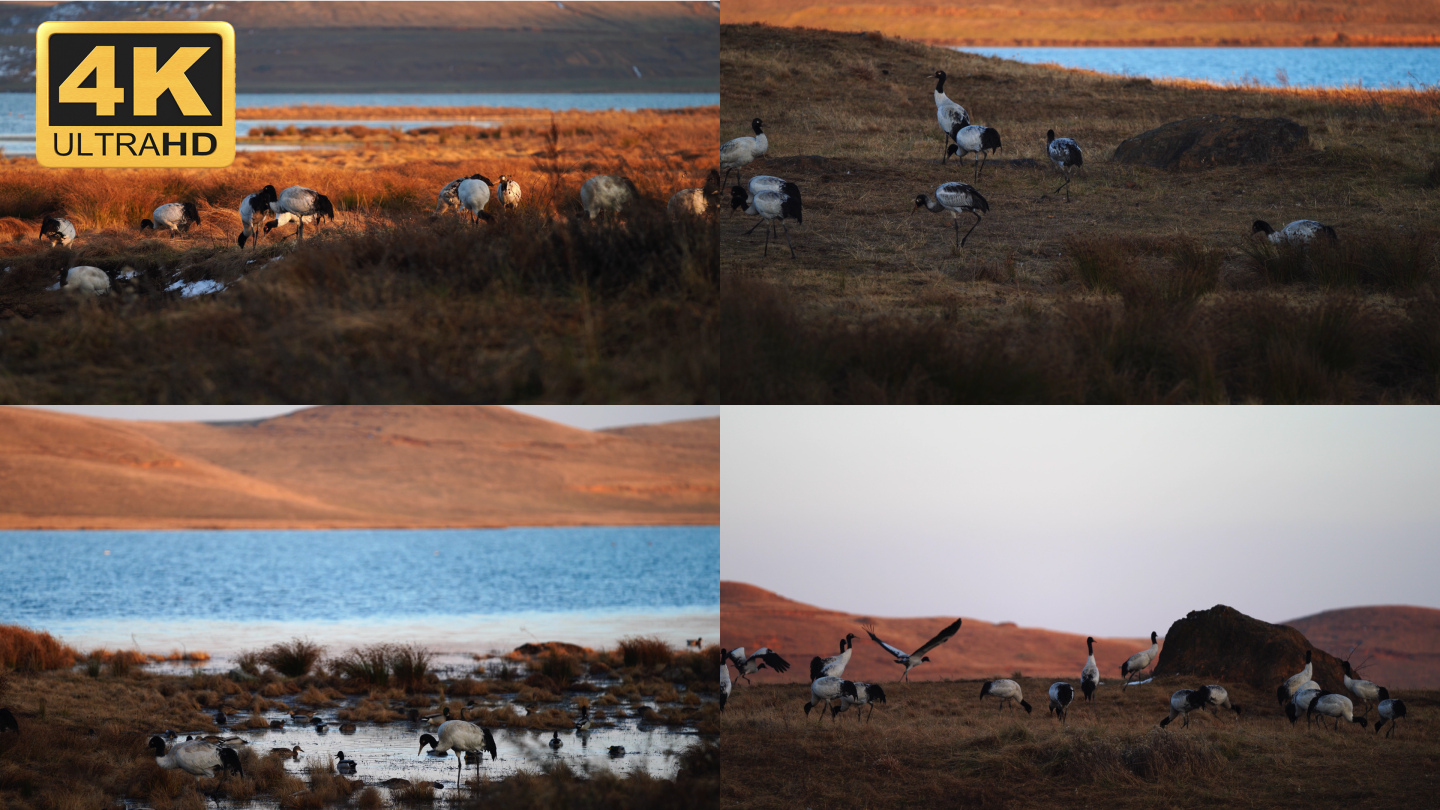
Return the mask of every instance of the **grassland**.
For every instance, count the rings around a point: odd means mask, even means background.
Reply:
[[[322,147],[292,152],[249,152],[221,170],[50,170],[24,158],[6,159],[0,179],[0,303],[0,402],[297,402],[714,401],[715,250],[713,225],[667,222],[663,207],[674,190],[702,185],[715,132],[715,109],[666,112],[563,114],[551,122],[504,122],[498,129],[461,125],[404,133],[366,127],[281,131],[262,139]],[[239,250],[240,200],[265,185],[306,185],[330,196],[337,219],[309,229],[302,245],[288,225]],[[478,227],[456,216],[432,219],[436,193],[447,181],[476,172],[513,177],[525,192],[520,207]],[[587,176],[613,173],[631,176],[646,201],[621,222],[593,223],[579,216],[579,187]],[[115,276],[128,266],[139,276],[99,301],[79,301],[48,289],[66,268],[87,263]],[[135,227],[156,205],[174,200],[195,201],[203,223],[181,238],[156,237]],[[35,239],[42,215],[64,214],[81,232],[69,248],[44,249]],[[183,298],[184,285],[205,280],[226,286],[219,294]],[[389,111],[392,117],[414,117],[404,108]]]
[[[1379,807],[1429,803],[1440,783],[1434,768],[1437,742],[1432,722],[1440,692],[1404,693],[1412,719],[1389,740],[1347,723],[1338,731],[1289,724],[1276,711],[1273,695],[1249,688],[1230,688],[1231,699],[1246,709],[1238,721],[1233,714],[1193,716],[1187,729],[1179,721],[1159,730],[1172,691],[1205,682],[1166,678],[1122,692],[1117,682],[1102,686],[1093,705],[1073,704],[1065,727],[1047,714],[1046,690],[1055,679],[1022,677],[1018,680],[1035,713],[999,710],[994,699],[979,700],[980,681],[884,683],[888,703],[877,706],[869,723],[858,720],[853,709],[832,720],[801,711],[809,696],[808,685],[736,685],[720,723],[724,737],[744,742],[725,747],[721,807],[1104,807],[1109,808],[1198,807]]]
[[[1158,82],[1007,62],[883,37],[752,25],[722,25],[722,139],[743,135],[754,116],[765,120],[770,152],[745,173],[779,175],[800,185],[806,222],[789,226],[799,259],[782,250],[762,258],[759,231],[745,238],[749,217],[720,217],[725,402],[1433,402],[1440,398],[1440,303],[1436,294],[1440,160],[1440,91],[1287,91]],[[1206,113],[1292,118],[1308,128],[1310,147],[1269,163],[1175,173],[1110,161],[1116,144],[1160,124]],[[970,162],[941,166],[942,136],[936,125],[929,75],[938,68],[952,76],[946,90],[980,123],[999,129],[1005,145],[977,184],[991,210],[960,251],[947,217],[914,211],[913,198],[949,181],[975,182]],[[1256,218],[1280,223],[1305,217],[1333,224],[1341,236],[1337,247],[1307,257],[1266,252],[1249,231]],[[1081,143],[1086,157],[1067,204],[1045,156],[1045,131],[1050,128]]]
[[[791,27],[804,26],[855,32],[877,31],[892,36],[945,45],[1058,46],[1186,46],[1440,45],[1440,12],[1434,4],[1417,0],[1382,0],[1362,3],[1355,0],[1324,0],[1302,4],[1287,0],[1203,0],[1189,4],[1148,0],[1085,0],[1026,2],[1015,0],[882,0],[839,3],[816,0],[728,0],[721,15],[724,23],[759,23]]]

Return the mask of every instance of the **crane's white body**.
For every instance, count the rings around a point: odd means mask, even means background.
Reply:
[[[1087,701],[1093,701],[1093,695],[1099,683],[1099,672],[1093,652],[1094,637],[1087,637],[1088,656],[1081,673],[1081,679],[1082,691]]]
[[[66,292],[97,296],[107,293],[110,288],[110,280],[102,269],[92,266],[78,266],[71,268],[67,271],[64,284],[61,289]]]
[[[1287,679],[1277,690],[1277,703],[1282,706],[1298,692],[1308,684],[1315,683],[1312,679],[1313,671],[1313,650],[1307,649],[1305,653],[1305,666],[1301,671]],[[1320,685],[1316,684],[1314,688],[1318,689]]]
[[[53,248],[57,243],[67,247],[76,237],[77,232],[73,224],[68,219],[47,217],[42,220],[40,239],[50,241]]]
[[[1002,710],[1008,706],[1013,709],[1016,702],[1029,714],[1033,708],[1024,700],[1022,688],[1016,681],[1009,679],[998,679],[983,683],[980,695],[981,700],[987,696],[992,696],[1000,699],[999,708]]]
[[[1334,718],[1336,722],[1335,728],[1338,732],[1339,721],[1343,719],[1349,722],[1358,723],[1363,729],[1368,721],[1363,717],[1353,717],[1353,704],[1350,699],[1342,695],[1332,693],[1321,695],[1312,700],[1306,714],[1318,714]]]
[[[818,667],[812,665],[812,679],[824,676],[843,677],[844,671],[850,660],[853,652],[853,634],[849,634],[841,640],[841,653],[822,659],[816,658],[820,661]]]
[[[473,723],[463,720],[450,720],[441,724],[438,729],[438,740],[426,733],[420,737],[420,748],[422,752],[428,743],[435,753],[455,752],[457,760],[457,784],[465,759],[463,752],[479,754],[476,764],[477,776],[480,765],[483,761],[483,753],[487,751],[491,754],[493,760],[498,756],[495,741],[490,732]]]
[[[522,194],[520,185],[507,175],[500,175],[498,182],[499,200],[503,207],[507,209],[517,207],[521,200]]]
[[[1073,699],[1074,693],[1073,687],[1064,682],[1057,682],[1052,684],[1047,693],[1049,698],[1049,710],[1056,714],[1057,718],[1064,724],[1066,719],[1066,711]]]
[[[178,203],[169,203],[157,207],[152,214],[152,224],[157,231],[163,227],[169,230],[173,235],[182,231],[188,231],[189,225],[199,223],[198,212],[191,218],[187,217],[186,204]],[[194,212],[194,205],[189,203],[191,212]]]
[[[944,85],[947,77],[944,71],[938,71],[929,78],[936,78],[937,82],[933,95],[933,99],[936,106],[937,123],[948,141],[954,140],[958,132],[965,127],[970,125],[970,117],[964,107],[950,99],[944,91]]]
[[[1133,677],[1152,663],[1158,655],[1158,635],[1152,631],[1152,645],[1149,649],[1137,653],[1129,657],[1121,667],[1121,674],[1126,677],[1126,687]]]
[[[805,704],[804,708],[807,716],[811,709],[817,707],[823,703],[826,709],[832,709],[832,701],[840,701],[844,693],[854,693],[853,684],[838,677],[826,676],[812,681],[811,692],[811,701]],[[822,718],[825,712],[823,709],[821,713]],[[846,688],[847,684],[850,688]]]
[[[603,212],[618,214],[625,208],[631,205],[638,197],[638,192],[630,180],[620,176],[603,175],[592,177],[586,180],[581,189],[581,205],[593,221]]]
[[[318,222],[321,217],[334,218],[334,212],[328,198],[312,189],[299,186],[292,186],[281,192],[277,201],[269,206],[278,218],[273,222],[267,222],[264,227],[265,233],[293,221],[299,222],[297,237],[303,239],[305,224]]]
[[[1266,230],[1266,237],[1274,244],[1307,244],[1313,242],[1322,235],[1333,235],[1333,228],[1312,220],[1297,220],[1289,223],[1282,229],[1278,231],[1272,229]],[[1266,223],[1266,229],[1270,228]]]
[[[871,706],[871,712],[865,717],[868,723],[869,716],[873,716],[874,703],[886,703],[886,697],[882,688],[877,685],[863,682],[853,682],[854,694],[842,688],[841,696],[839,705],[831,708],[832,718],[854,706],[860,707]],[[860,718],[861,710],[857,708],[857,722]]]
[[[701,188],[690,188],[677,191],[669,200],[667,206],[667,214],[672,221],[677,221],[688,218],[698,219],[704,217],[708,211],[708,205],[705,190]]]
[[[936,188],[932,199],[923,194],[917,195],[915,202],[917,211],[921,206],[934,213],[951,213],[954,225],[957,247],[963,247],[969,236],[982,220],[981,214],[989,210],[988,201],[971,185],[960,182],[950,182]],[[957,225],[961,213],[968,213],[975,217],[975,222],[962,238]]]
[[[156,757],[156,764],[165,769],[179,769],[196,776],[205,777],[213,776],[213,770],[222,766],[221,747],[202,740],[193,740],[174,744],[163,754]]]
[[[273,186],[267,185],[260,191],[245,197],[239,207],[239,212],[242,222],[242,232],[238,238],[238,245],[243,248],[247,242],[253,238],[258,242],[257,226],[261,225],[273,211],[272,204],[278,201],[278,196]]]
[[[1055,190],[1057,194],[1062,189],[1066,189],[1067,201],[1069,200],[1068,187],[1073,170],[1083,164],[1083,154],[1077,142],[1070,138],[1056,138],[1052,129],[1047,134],[1047,153],[1052,163],[1064,176],[1064,182]]]
[[[460,204],[464,209],[472,214],[472,220],[476,222],[483,218],[491,218],[484,210],[491,198],[491,184],[488,179],[478,175],[475,175],[460,181],[456,188],[456,195]]]
[[[768,150],[768,137],[763,133],[761,120],[757,118],[752,120],[753,136],[742,136],[726,142],[720,146],[720,165],[725,171],[726,179],[733,170],[739,179],[739,169],[765,154]]]
[[[1210,702],[1208,686],[1196,690],[1182,689],[1173,693],[1170,700],[1170,714],[1159,724],[1163,728],[1178,717],[1184,717],[1184,725],[1188,727],[1188,716],[1189,712],[1206,708]]]
[[[721,687],[720,708],[723,712],[732,690],[732,683],[728,669],[728,662],[726,654],[722,650],[720,668],[720,681]]]

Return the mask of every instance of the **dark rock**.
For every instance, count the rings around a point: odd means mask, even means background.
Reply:
[[[553,652],[563,654],[580,655],[585,652],[585,648],[572,644],[556,641],[537,644],[527,643],[515,648],[515,652],[527,656],[537,656],[549,652]]]
[[[1115,150],[1114,159],[1119,162],[1168,169],[1185,169],[1267,162],[1308,145],[1308,134],[1305,127],[1287,118],[1247,118],[1224,115],[1204,115],[1166,124],[1122,142]]]
[[[1172,624],[1164,637],[1164,644],[1154,671],[1156,675],[1175,674],[1193,677],[1222,685],[1244,683],[1270,692],[1303,669],[1305,650],[1313,650],[1313,679],[1331,691],[1344,692],[1343,670],[1339,659],[1311,645],[1304,635],[1292,627],[1265,623],[1222,604],[1205,611],[1194,611]]]

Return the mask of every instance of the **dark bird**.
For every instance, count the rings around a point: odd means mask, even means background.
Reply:
[[[767,648],[762,647],[752,655],[746,658],[744,647],[733,649],[729,654],[729,660],[736,668],[740,676],[750,683],[748,675],[756,673],[760,669],[768,667],[778,673],[782,674],[790,669],[790,664],[776,653]]]

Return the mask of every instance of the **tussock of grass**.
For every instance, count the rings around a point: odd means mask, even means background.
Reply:
[[[286,642],[282,642],[267,648],[259,653],[259,660],[285,677],[299,677],[309,674],[324,654],[324,647],[304,639],[296,638]]]
[[[625,667],[635,666],[652,667],[669,665],[674,655],[674,649],[666,642],[656,637],[644,636],[622,638],[618,643]]]
[[[79,658],[79,653],[46,632],[36,632],[23,627],[8,625],[0,625],[0,667],[24,671],[39,671],[65,668],[74,665]]]

